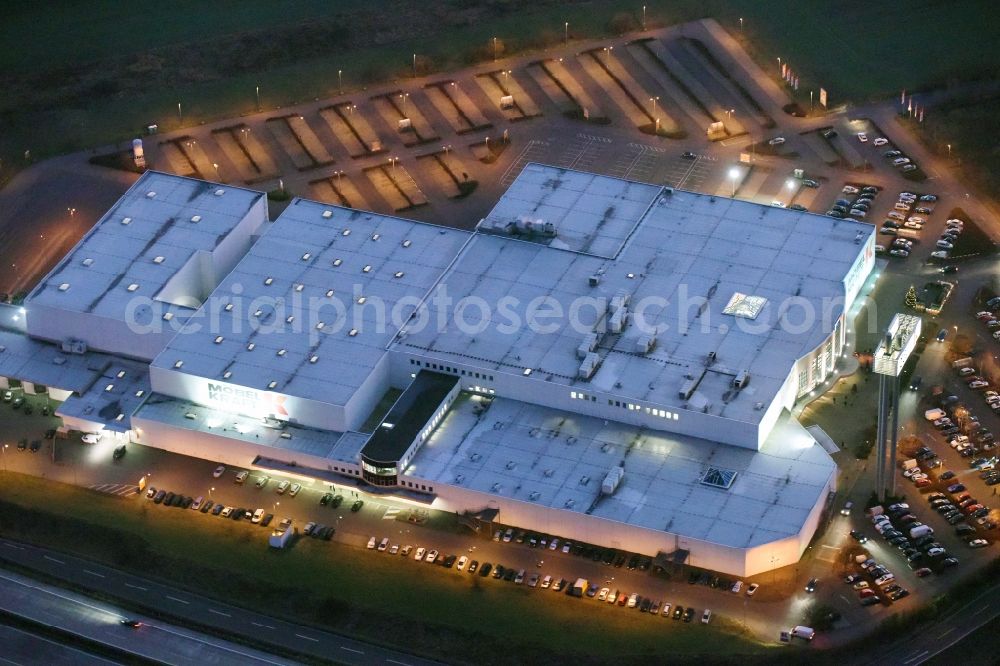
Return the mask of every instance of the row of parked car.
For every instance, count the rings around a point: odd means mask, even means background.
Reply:
[[[907,257],[912,249],[913,241],[927,222],[927,216],[933,212],[931,205],[937,201],[937,196],[932,194],[918,195],[911,192],[901,192],[891,211],[887,213],[886,218],[882,223],[879,234],[891,236],[898,236],[892,242],[888,250],[882,244],[876,247],[877,252],[882,253],[887,251],[890,255],[903,258]]]
[[[547,589],[557,592],[564,592],[572,596],[594,598],[598,601],[634,609],[651,614],[691,622],[697,612],[694,608],[671,604],[640,595],[597,585],[582,579],[574,581],[533,572],[529,573],[525,570],[487,562],[482,563],[467,556],[447,555],[437,550],[391,543],[388,537],[378,538],[372,535],[367,543],[367,549],[408,558],[412,552],[414,561],[429,563],[485,578],[489,577],[532,588]],[[710,623],[712,612],[706,608],[701,614],[701,623]],[[747,588],[747,595],[751,597],[760,585],[754,584]],[[735,588],[733,592],[740,592],[739,588]]]
[[[831,217],[839,218],[852,217],[860,219],[865,219],[880,191],[879,187],[871,185],[856,185],[846,184],[842,190],[843,197],[836,200],[826,214]],[[847,199],[850,195],[854,200]]]
[[[195,498],[150,486],[146,489],[145,497],[157,505],[187,509],[235,521],[248,521],[252,524],[268,527],[274,519],[274,515],[261,508],[254,510],[230,506],[199,496]],[[310,522],[306,524],[303,534],[329,541],[335,533],[335,528]],[[282,530],[288,529],[292,523],[291,519],[285,518],[280,521],[277,529]]]
[[[582,543],[577,543],[546,535],[510,527],[494,530],[493,541],[497,542],[526,544],[530,547],[550,550],[578,556],[619,568],[624,566],[631,570],[648,570],[652,564],[652,560],[646,556],[638,555],[631,555],[614,550]]]

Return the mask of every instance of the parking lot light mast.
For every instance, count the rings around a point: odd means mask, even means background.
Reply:
[[[183,122],[182,110],[182,106],[180,102],[178,102],[177,105],[179,120],[179,122]]]
[[[338,94],[343,94],[342,75],[342,70],[338,68]]]
[[[735,167],[731,167],[728,173],[730,179],[732,183],[732,197],[735,198],[736,184],[738,178],[740,174],[739,169]]]
[[[497,37],[494,36],[492,39],[493,47],[493,61],[495,62],[497,59]]]
[[[568,22],[564,22],[564,43],[568,43]]]
[[[255,87],[256,97],[256,103],[258,113],[261,109],[260,100],[260,94],[259,85],[258,83]]]
[[[646,28],[646,9],[647,9],[646,5],[642,5],[642,28],[645,32]]]

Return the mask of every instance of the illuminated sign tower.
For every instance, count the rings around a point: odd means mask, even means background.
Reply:
[[[883,339],[879,344],[874,355],[874,372],[880,375],[880,385],[876,453],[876,483],[875,490],[879,501],[884,501],[887,495],[895,495],[895,482],[896,454],[898,435],[899,377],[919,338],[921,327],[921,320],[913,315],[895,314]]]

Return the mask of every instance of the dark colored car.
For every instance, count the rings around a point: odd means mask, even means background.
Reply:
[[[492,568],[492,564],[486,561],[479,570],[479,577],[488,577]]]
[[[208,513],[212,509],[214,505],[213,501],[209,500],[205,500],[199,509],[201,513]]]
[[[224,509],[224,505],[220,503],[215,505],[211,512],[213,516],[219,516]]]
[[[321,506],[326,506],[333,499],[333,495],[330,493],[325,493],[321,498],[319,502]]]
[[[678,605],[675,609],[672,616],[673,620],[678,620],[682,618],[684,614],[685,610],[683,606]]]
[[[685,612],[683,620],[687,623],[691,622],[693,618],[696,610],[692,607],[688,607]]]
[[[356,512],[360,511],[364,504],[364,500],[358,499],[352,504],[351,511]]]
[[[338,494],[331,500],[330,505],[333,508],[338,508],[343,501],[343,496]]]

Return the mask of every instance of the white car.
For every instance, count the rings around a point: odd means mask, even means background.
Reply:
[[[282,480],[276,488],[276,493],[280,495],[284,494],[288,488],[290,484],[287,480]]]
[[[212,474],[214,478],[218,478],[222,476],[226,470],[226,468],[224,465],[220,465],[215,468]]]
[[[463,555],[459,559],[456,564],[456,571],[463,571],[465,567],[468,562],[468,557]]]
[[[909,257],[910,251],[903,249],[893,249],[888,253],[892,256],[903,258]]]
[[[88,444],[97,444],[100,440],[100,435],[95,433],[86,433],[81,436],[81,442]]]
[[[929,557],[935,557],[943,555],[947,552],[944,548],[930,548],[926,554]]]
[[[549,546],[549,550],[553,551],[557,550],[559,542],[558,538],[553,538],[550,543]]]
[[[785,208],[786,206],[787,205],[782,202],[777,200],[773,200],[770,205],[773,207],[781,208]]]
[[[743,583],[741,580],[737,580],[732,584],[731,592],[737,594],[741,591]]]
[[[930,256],[936,259],[946,259],[949,257],[949,253],[946,251],[933,251]]]
[[[907,221],[903,223],[903,227],[916,230],[920,230],[923,228],[923,224]]]
[[[759,589],[760,585],[756,583],[753,583],[748,586],[746,593],[747,596],[753,596],[758,589]]]
[[[868,142],[868,138],[866,133],[864,132],[858,132],[857,135],[858,140],[862,143],[864,143]]]
[[[968,546],[971,548],[976,548],[985,547],[989,545],[989,543],[986,539],[978,538],[968,542]]]
[[[243,484],[249,476],[249,472],[247,470],[243,470],[238,472],[235,478],[235,484]]]
[[[899,194],[900,199],[905,199],[916,200],[918,196],[914,193],[904,191]]]
[[[860,191],[858,188],[850,185],[845,185],[841,191],[845,194],[856,194]]]
[[[418,547],[415,553],[414,558],[415,561],[422,561],[424,558],[426,553],[426,549],[422,547]]]
[[[435,562],[439,554],[437,550],[429,550],[424,560],[426,562],[431,563]]]
[[[918,216],[911,216],[907,218],[907,221],[912,222],[919,224],[923,224],[926,223],[926,219]]]
[[[264,508],[257,508],[253,514],[251,521],[254,524],[259,524],[263,518],[264,514]],[[315,527],[315,524],[312,525]]]
[[[377,542],[376,537],[372,536],[367,543],[367,549],[372,550],[376,549],[376,544]]]
[[[904,221],[906,218],[906,216],[900,213],[895,211],[891,211],[886,215],[891,219],[899,221]]]
[[[944,250],[948,250],[953,249],[953,244],[946,240],[939,240],[935,243],[937,247]]]
[[[301,489],[301,485],[299,483],[295,483],[290,486],[289,493],[290,497],[295,497],[299,493]]]
[[[768,142],[769,145],[774,146],[783,145],[781,144],[785,143],[785,138],[780,136],[771,139]]]
[[[978,380],[970,383],[968,388],[975,390],[984,389],[989,387],[989,383],[984,380]]]
[[[888,144],[888,140],[883,137],[878,137],[873,140],[873,145],[877,147],[884,146]]]
[[[701,618],[701,622],[704,624],[709,624],[713,612],[709,609],[705,609]]]
[[[964,226],[964,221],[960,219],[955,218],[951,218],[946,221],[946,225],[949,226],[955,225],[956,226]]]
[[[910,161],[910,159],[906,157],[898,157],[893,160],[893,164],[896,166],[900,166],[908,164]]]
[[[895,576],[891,573],[888,573],[880,577],[875,580],[875,585],[880,587],[894,580]]]

